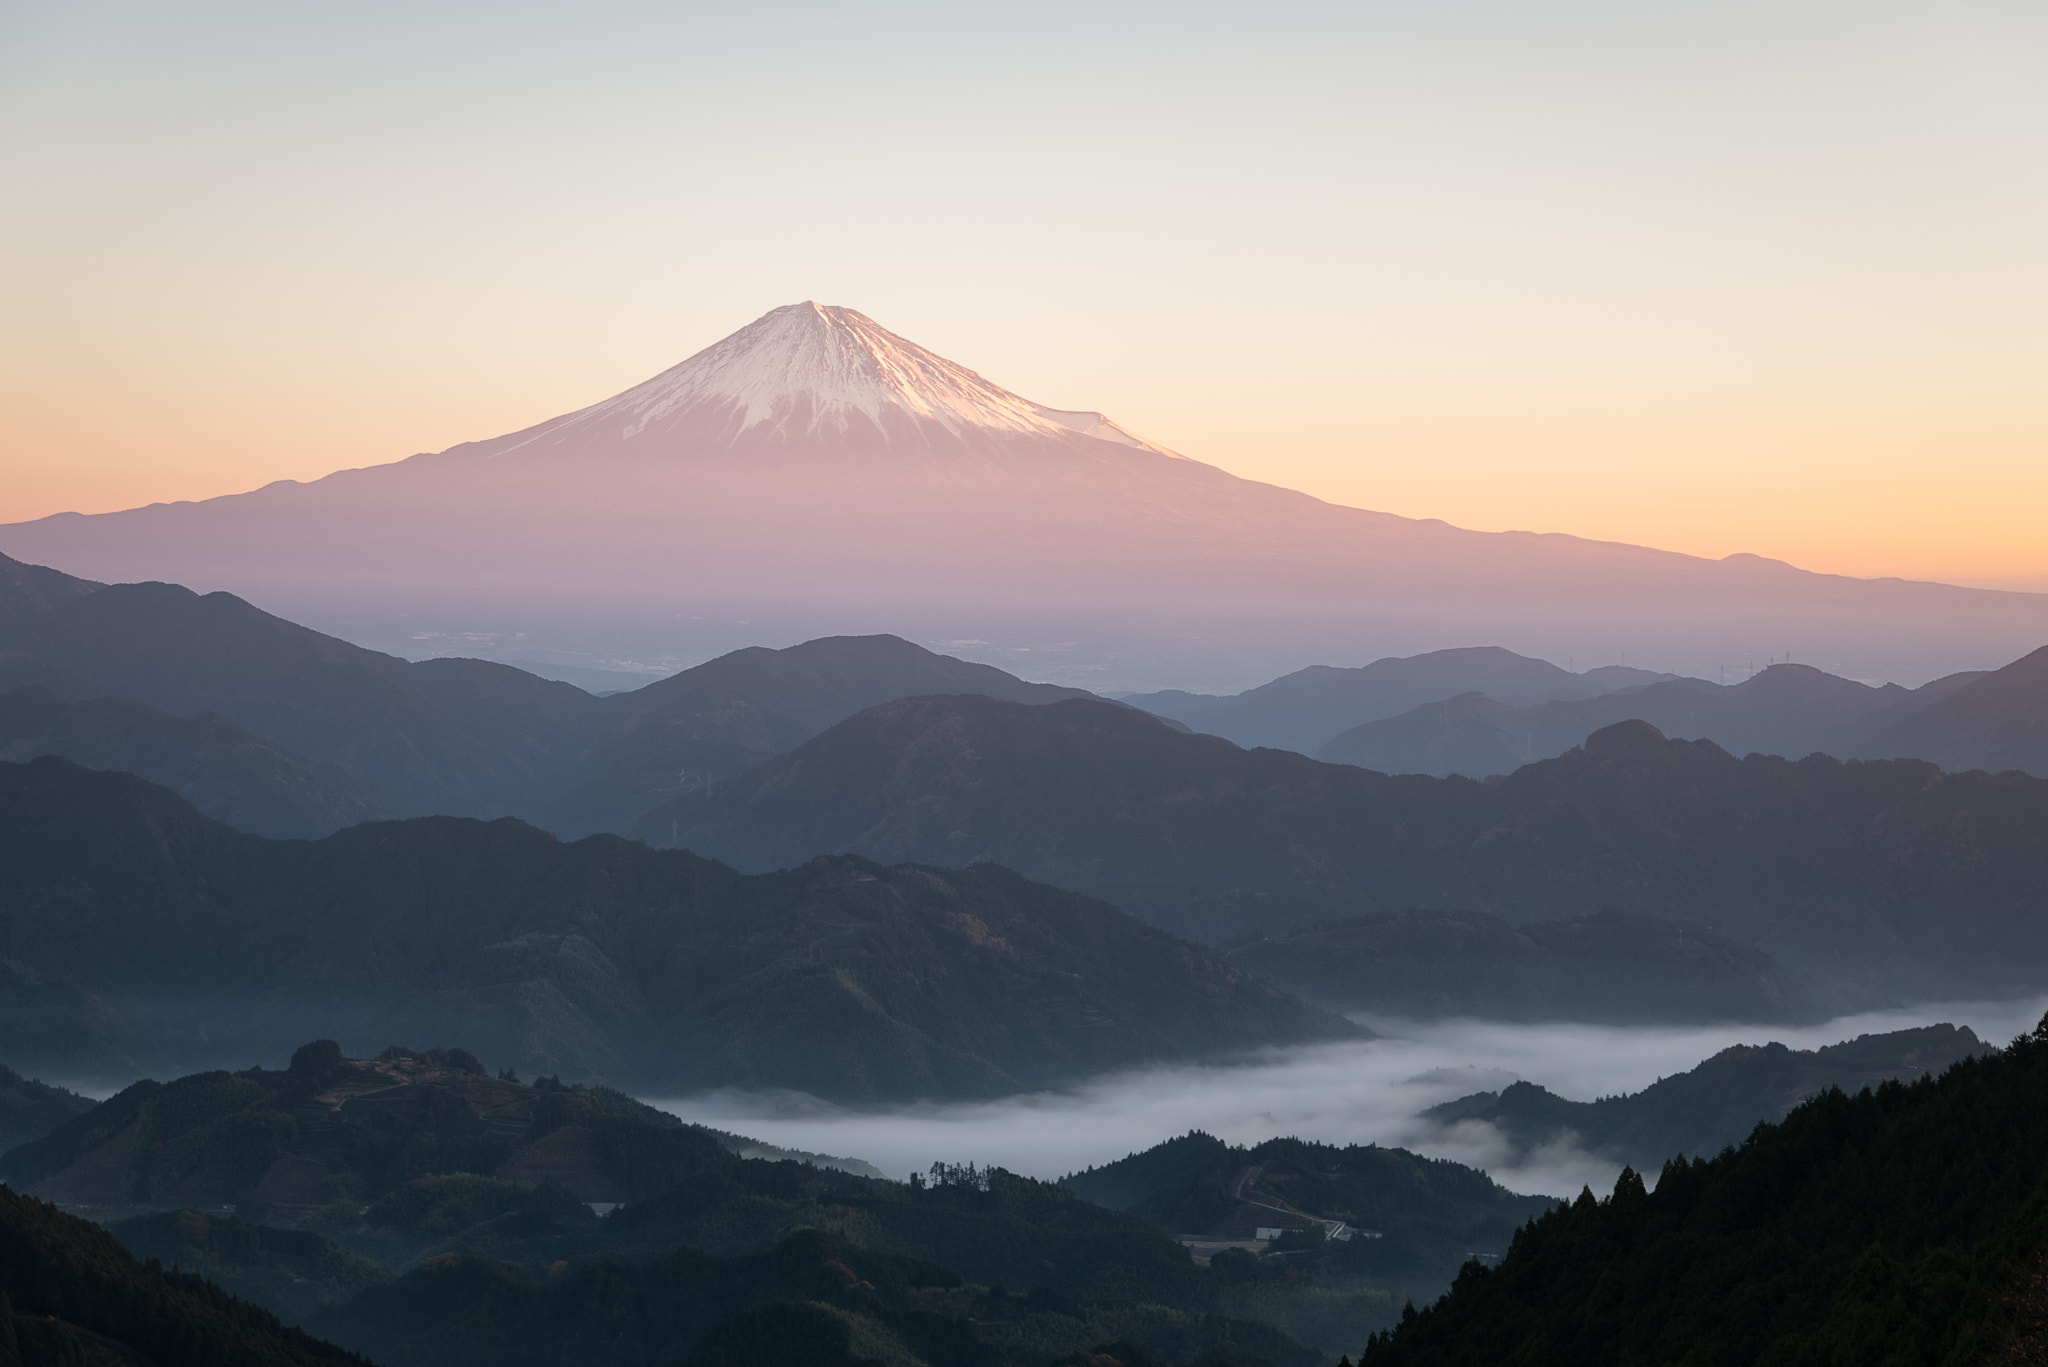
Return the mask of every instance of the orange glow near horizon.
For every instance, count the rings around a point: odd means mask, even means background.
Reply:
[[[1359,399],[1284,375],[1261,377],[1264,390],[1232,392],[1155,373],[1123,386],[1116,376],[1057,378],[1058,388],[1015,386],[1043,402],[1103,409],[1141,435],[1237,473],[1342,503],[1484,530],[1560,532],[1715,557],[1746,550],[1825,572],[2048,587],[2048,540],[2040,532],[2048,502],[2048,426],[2039,415],[1956,398],[1951,408],[1908,395],[1872,396],[1831,413],[1784,398],[1637,395],[1627,404],[1518,393],[1503,383],[1485,403],[1420,384]],[[541,352],[487,365],[403,356],[345,371],[327,362],[310,375],[257,356],[246,371],[210,359],[127,390],[120,406],[95,405],[92,385],[16,370],[1,418],[12,435],[0,522],[242,492],[276,479],[307,479],[507,432],[609,395],[662,365],[620,357],[609,376],[593,353],[571,348],[559,362]],[[1128,389],[1123,404],[1100,390]]]
[[[1544,5],[1086,8],[1056,3],[1033,28],[898,0],[856,13],[796,0],[720,14],[632,3],[480,10],[449,0],[402,7],[78,6],[35,0],[0,15],[0,418],[0,522],[237,492],[501,434],[619,392],[785,302],[839,302],[1039,403],[1094,410],[1196,459],[1338,502],[1475,528],[1573,533],[1717,557],[1746,551],[1829,572],[2048,585],[2048,11],[2018,2],[1734,3],[1690,10],[1591,0]]]

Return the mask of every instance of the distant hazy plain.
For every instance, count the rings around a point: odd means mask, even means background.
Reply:
[[[1466,1020],[1421,1023],[1361,1018],[1383,1036],[1372,1041],[1264,1053],[1237,1064],[1174,1067],[1105,1076],[1077,1088],[976,1104],[923,1106],[872,1112],[850,1112],[804,1096],[724,1091],[653,1103],[687,1120],[745,1134],[779,1146],[861,1158],[900,1178],[938,1162],[991,1164],[1044,1179],[1117,1159],[1196,1128],[1237,1144],[1286,1135],[1338,1144],[1380,1143],[1477,1166],[1514,1191],[1569,1196],[1588,1183],[1598,1192],[1611,1187],[1620,1166],[1571,1147],[1546,1148],[1513,1165],[1492,1127],[1471,1123],[1448,1129],[1417,1119],[1418,1112],[1443,1101],[1526,1078],[1574,1101],[1636,1091],[1732,1045],[1777,1042],[1809,1049],[1866,1034],[1942,1022],[1968,1026],[1989,1044],[2003,1045],[2041,1020],[2048,996],[2015,1001],[1934,1003],[1841,1018],[1811,1027],[1725,1025],[1677,1028],[1633,1028],[1575,1024],[1528,1025]]]

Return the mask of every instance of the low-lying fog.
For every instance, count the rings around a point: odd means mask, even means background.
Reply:
[[[1236,1065],[1183,1066],[1105,1076],[1068,1091],[1034,1094],[987,1103],[919,1106],[880,1112],[851,1112],[802,1096],[724,1091],[652,1103],[679,1116],[785,1147],[865,1159],[899,1179],[936,1161],[989,1164],[1045,1179],[1116,1159],[1196,1128],[1238,1144],[1286,1136],[1343,1144],[1377,1142],[1481,1167],[1513,1191],[1569,1196],[1588,1183],[1598,1192],[1610,1189],[1620,1167],[1576,1149],[1542,1149],[1513,1165],[1491,1127],[1469,1124],[1450,1132],[1415,1118],[1436,1103],[1526,1078],[1574,1101],[1637,1091],[1661,1077],[1688,1070],[1727,1045],[1778,1042],[1807,1049],[1872,1033],[1942,1022],[1967,1025],[1989,1044],[2002,1045],[2039,1022],[2048,997],[2022,1001],[1946,1003],[1844,1017],[1816,1026],[1619,1027],[1575,1024],[1532,1025],[1462,1020],[1423,1023],[1362,1019],[1383,1036],[1373,1041],[1266,1053]]]

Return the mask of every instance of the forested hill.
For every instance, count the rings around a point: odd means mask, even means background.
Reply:
[[[1280,1137],[1252,1146],[1232,1146],[1198,1130],[1114,1162],[1061,1178],[1061,1185],[1090,1201],[1146,1218],[1184,1237],[1208,1235],[1218,1240],[1255,1240],[1262,1229],[1283,1231],[1277,1251],[1288,1269],[1319,1275],[1330,1286],[1354,1277],[1404,1296],[1435,1295],[1471,1256],[1498,1257],[1521,1222],[1549,1208],[1549,1198],[1511,1193],[1475,1168],[1376,1144],[1341,1146]],[[1333,1240],[1322,1236],[1331,1221],[1348,1228]]]
[[[369,1367],[364,1359],[280,1324],[271,1313],[234,1299],[200,1278],[137,1262],[105,1229],[0,1186],[0,1367],[143,1363],[177,1367]]]
[[[2048,1330],[2048,1019],[2005,1051],[1957,1063],[1937,1080],[1887,1084],[1852,1097],[1832,1088],[1716,1159],[1667,1162],[1653,1192],[1630,1170],[1605,1200],[1586,1193],[1524,1227],[1497,1268],[1468,1264],[1446,1297],[1370,1344],[1362,1367],[1492,1367],[1505,1363],[1583,1367],[1631,1364],[1857,1364],[1864,1367],[2042,1361]]]
[[[743,876],[708,860],[604,835],[569,844],[517,821],[432,818],[360,825],[319,841],[273,841],[235,833],[154,784],[49,758],[0,768],[0,923],[11,973],[36,986],[32,1009],[0,1013],[0,1058],[50,1075],[184,1071],[284,1056],[307,1038],[332,1037],[360,1053],[406,1038],[462,1047],[530,1071],[675,1092],[725,1085],[792,1088],[842,1101],[983,1097],[1047,1086],[1101,1071],[1279,1044],[1360,1036],[1359,1029],[1112,907],[990,866],[956,872],[828,858],[768,876]]]
[[[0,1152],[41,1136],[94,1107],[94,1101],[68,1090],[23,1077],[10,1068],[0,1065]]]

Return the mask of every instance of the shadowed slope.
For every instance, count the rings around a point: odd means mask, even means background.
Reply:
[[[169,784],[241,828],[272,835],[318,835],[377,814],[518,815],[573,836],[617,827],[662,801],[750,767],[867,707],[912,693],[967,690],[1031,703],[1089,694],[1025,681],[998,669],[940,655],[893,636],[824,638],[781,650],[746,648],[634,691],[603,698],[504,665],[461,658],[408,662],[308,630],[226,594],[198,595],[174,584],[124,584],[82,596],[0,628],[0,686],[36,685],[47,693],[17,695],[0,724],[0,753],[11,759],[56,752],[95,767],[128,769]],[[50,694],[79,705],[66,711]]]
[[[1501,704],[1516,708],[1557,699],[1578,699],[1649,684],[1672,677],[1613,665],[1576,675],[1542,660],[1531,659],[1495,646],[1441,650],[1407,658],[1388,658],[1357,668],[1312,666],[1236,695],[1216,696],[1173,691],[1129,696],[1124,701],[1243,745],[1292,749],[1310,755],[1350,728],[1455,695],[1479,692]]]
[[[632,692],[600,700],[594,739],[569,778],[571,788],[545,815],[549,825],[567,835],[621,827],[655,804],[744,770],[787,750],[865,708],[905,696],[936,692],[970,692],[1023,703],[1091,696],[1079,690],[1026,682],[996,668],[940,655],[891,635],[823,638],[778,651],[758,647],[737,651]]]
[[[1492,1019],[1657,1022],[1819,1019],[1865,1004],[1796,980],[1767,954],[1684,921],[1610,911],[1568,920],[1511,923],[1477,912],[1418,910],[1399,915],[1349,918],[1246,944],[1229,952],[1232,961],[1285,984],[1318,1002],[1340,1009],[1416,1018],[1466,1016]]]
[[[96,1103],[67,1089],[24,1078],[12,1069],[0,1065],[0,1152],[40,1137],[68,1121],[92,1109]]]
[[[73,577],[40,565],[27,564],[0,554],[0,643],[4,643],[5,633],[22,622],[60,605],[98,590],[105,585]]]
[[[281,1324],[271,1314],[238,1301],[197,1277],[137,1262],[106,1230],[42,1203],[0,1187],[0,1311],[0,1349],[18,1363],[205,1363],[228,1367],[368,1367],[363,1359]]]
[[[1949,769],[2019,770],[2048,777],[2048,647],[2043,647],[2003,668],[1983,676],[1887,726],[1862,741],[1860,752],[1873,755],[1910,754],[1931,759]]]
[[[1108,906],[989,867],[954,872],[826,858],[765,878],[607,836],[566,844],[519,822],[434,818],[360,825],[317,842],[275,842],[233,833],[154,785],[49,759],[0,767],[0,932],[11,947],[7,970],[27,985],[0,1015],[0,1057],[105,1072],[245,1059],[317,1033],[369,1049],[390,1038],[435,1038],[539,1071],[601,1076],[647,1088],[789,1087],[848,1101],[998,1095],[1116,1068],[1282,1043],[1357,1035],[1346,1023]]]
[[[177,718],[144,704],[109,697],[68,703],[42,688],[24,688],[0,695],[0,760],[19,762],[44,754],[59,754],[88,767],[127,770],[172,789],[207,814],[251,833],[277,837],[315,837],[381,814],[359,784],[331,766],[310,761],[271,744],[212,714]]]
[[[202,596],[170,583],[117,584],[20,624],[5,637],[11,653],[0,661],[0,683],[41,685],[68,699],[120,696],[178,715],[210,711],[287,750],[336,765],[366,786],[370,799],[387,811],[498,815],[518,803],[533,804],[548,768],[597,700],[578,689],[488,662],[450,659],[411,663],[308,630],[222,592]]]
[[[2002,1053],[1957,1064],[1935,1081],[1909,1086],[1891,1082],[1852,1097],[1830,1090],[1714,1159],[1668,1162],[1650,1192],[1639,1174],[1625,1169],[1610,1198],[1587,1193],[1526,1226],[1497,1268],[1467,1265],[1447,1297],[1374,1341],[1362,1358],[1366,1367],[1488,1367],[1509,1362],[1554,1362],[1606,1367],[1635,1362],[1850,1363],[1911,1367],[1964,1362],[2037,1360],[2044,1335],[2039,1282],[2048,1241],[2048,1032],[2038,1031]]]
[[[2030,985],[2048,964],[2048,929],[2035,912],[2048,889],[2048,782],[2020,775],[1944,774],[1928,762],[1737,759],[1709,742],[1669,741],[1640,721],[1607,728],[1567,755],[1523,768],[1498,784],[1387,775],[1175,732],[1103,703],[1074,700],[1037,708],[972,697],[907,699],[868,711],[750,774],[651,812],[638,829],[750,868],[774,868],[823,849],[955,865],[985,858],[1109,899],[1160,924],[1213,942],[1332,918],[1424,906],[1476,909],[1519,920],[1571,917],[1606,908],[1683,918],[1764,949],[1794,967],[1912,991]]]

